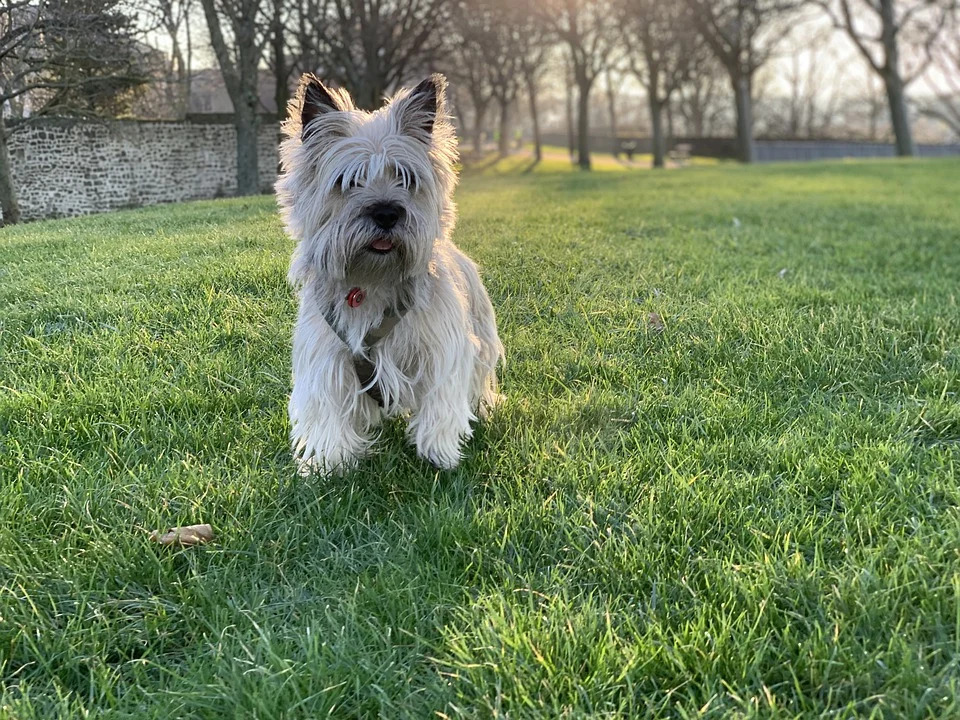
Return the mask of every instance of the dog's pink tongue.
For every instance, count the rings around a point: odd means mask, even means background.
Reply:
[[[382,238],[379,238],[374,240],[371,244],[372,248],[378,251],[388,251],[393,248],[393,244],[391,240]]]

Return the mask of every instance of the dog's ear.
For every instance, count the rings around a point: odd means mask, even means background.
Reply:
[[[437,118],[445,116],[446,112],[445,93],[447,81],[443,74],[433,74],[418,84],[407,94],[397,99],[393,107],[400,131],[417,138],[429,145]]]
[[[345,112],[353,109],[353,104],[348,94],[342,90],[332,90],[328,88],[312,73],[304,73],[301,78],[298,93],[299,102],[295,111],[299,112],[300,116],[301,136],[305,139],[313,129],[312,125],[314,120],[322,115],[332,112]]]

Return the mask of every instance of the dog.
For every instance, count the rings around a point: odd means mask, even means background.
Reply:
[[[304,472],[336,473],[352,466],[372,447],[377,426],[385,416],[406,416],[408,437],[420,456],[441,469],[455,468],[477,417],[485,417],[500,399],[496,371],[504,355],[491,302],[474,263],[450,241],[457,214],[453,196],[457,180],[458,144],[445,107],[446,78],[436,73],[411,89],[400,90],[374,113],[357,109],[347,91],[325,87],[312,73],[303,76],[284,123],[280,174],[276,186],[279,208],[287,231],[297,243],[287,277],[298,293],[299,307],[292,347],[293,386],[288,406],[294,455]]]

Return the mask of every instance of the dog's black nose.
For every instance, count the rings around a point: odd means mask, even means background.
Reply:
[[[378,203],[370,208],[369,213],[370,216],[377,226],[384,230],[390,230],[401,220],[404,214],[404,209],[399,204],[393,203]]]

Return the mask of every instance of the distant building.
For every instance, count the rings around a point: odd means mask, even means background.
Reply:
[[[196,70],[191,74],[191,83],[189,101],[187,112],[191,115],[211,115],[232,114],[234,109],[219,69],[215,68]],[[258,91],[261,109],[264,114],[277,114],[275,95],[276,81],[269,71],[261,70],[259,74]]]

